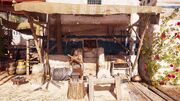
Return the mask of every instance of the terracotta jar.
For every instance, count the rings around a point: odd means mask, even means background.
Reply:
[[[22,75],[26,73],[26,68],[24,60],[18,60],[18,64],[16,70],[16,74]]]
[[[8,74],[10,75],[14,75],[15,73],[16,67],[15,67],[13,62],[11,63],[9,63],[9,68],[7,68]]]

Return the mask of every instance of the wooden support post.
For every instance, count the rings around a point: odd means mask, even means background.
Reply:
[[[115,83],[116,93],[117,101],[120,101],[121,97],[121,80],[120,76],[115,76]]]
[[[46,76],[50,76],[50,71],[49,58],[49,42],[50,38],[49,31],[49,22],[48,24],[49,20],[49,16],[50,17],[47,13],[46,17],[46,21],[47,25],[46,27],[47,27],[45,32],[47,37],[47,44],[46,42],[47,45],[45,53],[45,62],[46,60],[45,69],[45,74]],[[48,79],[50,78],[45,78]]]
[[[98,45],[98,41],[96,37],[95,42],[96,40],[96,54],[97,58],[96,63],[96,74],[98,74],[99,68],[99,55],[98,57],[99,53],[98,51],[99,51],[98,47],[99,49]]]
[[[94,85],[93,80],[94,82],[94,77],[93,76],[89,76],[89,101],[94,101]]]
[[[29,62],[29,40],[26,40],[26,75],[29,76],[29,71],[30,67]]]
[[[62,54],[63,50],[62,49],[62,33],[61,20],[61,15],[57,15],[56,19],[57,17],[56,26],[57,34],[56,32],[57,36],[56,39],[57,37],[56,47],[57,45],[57,53]]]
[[[150,15],[147,15],[146,19],[145,20],[145,27],[141,35],[138,49],[137,55],[134,62],[133,67],[133,69],[136,67],[139,57],[143,43],[144,38],[146,31],[147,27],[148,29]]]
[[[35,29],[33,23],[33,19],[28,15],[27,15],[29,22],[31,28],[32,34],[34,38],[35,45],[37,50],[40,62],[40,63],[44,63],[43,62],[41,51],[41,46],[39,46],[38,42],[38,38],[37,38]]]

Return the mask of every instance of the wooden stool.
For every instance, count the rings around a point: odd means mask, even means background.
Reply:
[[[92,76],[89,76],[89,82],[88,80],[89,86],[89,101],[94,101],[94,85],[97,84],[115,84],[116,91],[117,101],[120,101],[121,95],[121,80],[120,76],[115,76],[115,78],[105,78],[99,79]]]

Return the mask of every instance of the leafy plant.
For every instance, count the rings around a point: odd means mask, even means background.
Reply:
[[[142,54],[147,57],[146,61],[145,59],[145,64],[147,72],[151,78],[152,82],[152,84],[156,85],[169,84],[180,84],[180,42],[180,22],[177,22],[173,24],[170,24],[169,21],[177,16],[178,16],[179,10],[180,9],[175,9],[171,15],[167,17],[163,17],[162,20],[160,27],[160,32],[157,32],[153,33],[153,38],[152,45],[148,47],[147,45],[143,46],[143,49]],[[145,38],[145,41],[148,41],[147,38]]]

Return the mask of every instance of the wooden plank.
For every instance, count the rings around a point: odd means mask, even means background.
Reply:
[[[88,80],[89,84],[89,101],[94,101],[94,85],[93,80],[94,82],[94,77],[93,76],[89,76],[89,82]]]
[[[120,76],[116,76],[115,79],[115,83],[116,93],[117,101],[121,101],[121,80]]]
[[[7,77],[8,77],[8,76],[7,72],[2,72],[2,74],[0,76],[0,81]]]
[[[178,87],[174,86],[173,89],[175,92],[174,92],[178,97],[180,94],[180,86],[176,86]],[[172,89],[172,88],[171,87],[171,89]]]
[[[7,76],[7,77],[0,81],[0,85],[2,85],[7,82],[13,77],[15,76],[13,75],[9,75],[11,76]]]
[[[143,6],[139,6],[121,5],[96,5],[78,4],[71,4],[59,3],[41,2],[25,2],[21,3],[18,3],[14,5],[15,12],[16,11],[21,11],[36,12],[50,14],[56,13],[59,14],[86,14],[91,15],[98,14],[102,14],[106,15],[110,14],[129,13],[127,14],[134,13],[160,13],[162,11],[161,7]],[[52,9],[49,9],[50,8]]]
[[[26,73],[27,77],[30,73],[29,74],[30,64],[29,63],[30,59],[29,54],[30,56],[29,49],[29,40],[27,40],[26,43]]]
[[[130,92],[129,90],[131,100],[134,101],[152,101],[147,97],[140,91],[131,83],[128,83],[128,85]]]
[[[6,71],[0,71],[0,78],[1,76],[2,75],[6,73],[8,72]]]
[[[66,33],[64,32],[68,33],[66,32],[77,32],[89,30],[90,30],[105,29],[107,33],[108,31],[107,32],[108,27],[107,29],[108,25],[104,25],[100,24],[96,25],[92,25],[88,24],[84,25],[85,24],[82,25],[78,24],[80,25],[75,24],[77,25],[62,25],[62,32]],[[121,25],[111,25],[111,27],[115,28],[116,33],[117,32],[123,33],[123,34],[127,32],[120,32],[122,31],[126,31],[127,27],[128,29],[128,24],[127,26]],[[109,34],[113,33],[111,32],[109,32]],[[108,35],[110,36],[112,35]]]
[[[153,101],[165,101],[165,99],[164,99],[158,95],[151,91],[146,87],[137,82],[133,82],[135,83],[131,83],[135,86],[144,94],[150,99]]]
[[[95,83],[93,84],[104,84],[115,83],[115,79],[113,78],[101,78],[99,79],[98,77],[96,80],[95,78],[93,82]]]
[[[113,41],[113,39],[111,38],[63,38],[63,41],[67,42],[70,41],[78,41],[91,40],[95,40],[108,41]],[[123,38],[117,38],[116,41],[121,42],[123,41]],[[125,39],[125,38],[124,37],[124,39]]]
[[[175,87],[171,86],[158,86],[157,89],[164,93],[173,99],[177,101],[180,101],[179,97],[180,98],[179,96],[180,92],[180,87],[178,88],[174,86]]]
[[[84,25],[89,24],[98,25],[100,24],[105,25],[103,24],[114,25],[122,25],[127,26],[129,24],[130,18],[127,14],[123,14],[119,15],[115,15],[99,16],[84,16],[78,15],[80,16],[74,15],[61,15],[61,24],[70,25],[77,25],[86,24]]]
[[[174,99],[165,94],[159,90],[152,86],[147,87],[158,95],[167,100],[168,101],[176,101]]]

